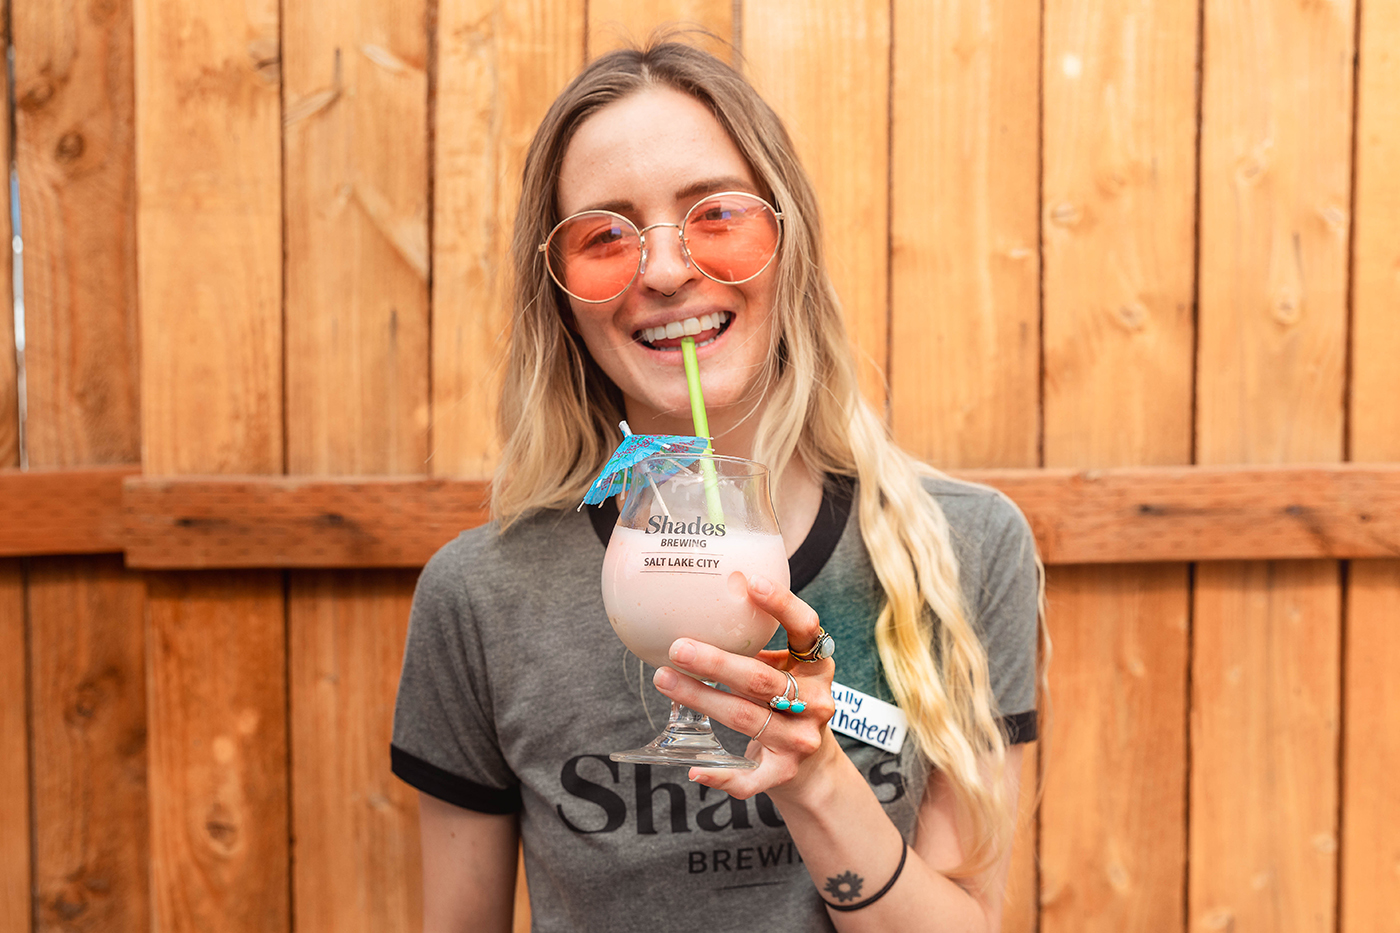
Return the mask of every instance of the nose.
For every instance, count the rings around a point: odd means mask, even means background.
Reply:
[[[679,225],[668,223],[650,225],[642,231],[643,243],[641,263],[638,273],[639,280],[646,287],[665,295],[672,295],[686,282],[698,274],[692,262],[688,260],[680,238]],[[672,228],[673,234],[659,228]]]

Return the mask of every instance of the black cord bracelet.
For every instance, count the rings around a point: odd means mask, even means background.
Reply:
[[[908,848],[907,840],[902,840],[903,846],[900,860],[893,874],[887,883],[878,891],[870,897],[858,903],[846,905],[839,905],[823,899],[824,906],[837,911],[854,911],[870,906],[888,893],[901,874],[907,858]]]

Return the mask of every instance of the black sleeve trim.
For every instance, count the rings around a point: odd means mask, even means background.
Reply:
[[[462,808],[489,814],[510,814],[519,812],[524,808],[519,786],[501,789],[479,784],[447,771],[414,756],[396,746],[391,745],[391,771],[406,783],[431,796]]]
[[[1007,737],[1006,741],[1008,746],[1036,741],[1038,737],[1038,720],[1037,711],[1033,709],[1024,712],[1001,717],[1000,723]]]

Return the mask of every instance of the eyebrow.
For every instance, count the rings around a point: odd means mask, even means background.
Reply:
[[[695,181],[676,191],[673,198],[678,201],[701,198],[707,194],[723,191],[740,191],[757,194],[755,187],[743,177],[734,175],[725,175]],[[581,211],[594,210],[603,210],[621,214],[626,214],[635,208],[635,203],[627,199],[617,199],[581,208]]]

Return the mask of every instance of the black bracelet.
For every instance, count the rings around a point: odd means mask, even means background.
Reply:
[[[824,906],[837,911],[854,911],[870,906],[888,893],[901,874],[907,858],[908,848],[907,840],[902,839],[903,847],[900,860],[893,874],[887,883],[877,892],[870,897],[858,903],[846,905],[839,905],[823,899]]]

